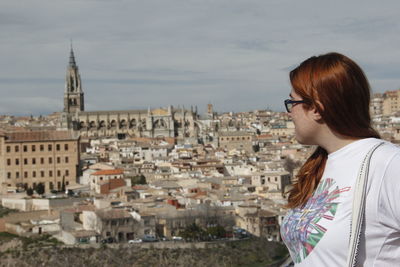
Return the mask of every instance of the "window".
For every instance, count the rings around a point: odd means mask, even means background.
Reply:
[[[15,152],[19,152],[19,146],[17,144],[15,147]]]
[[[69,158],[67,157],[65,157],[65,163],[69,163]]]
[[[7,153],[11,152],[11,147],[9,146],[6,147],[6,152],[9,152]]]
[[[28,148],[27,150],[27,145],[24,145],[23,148],[23,152],[27,152]]]
[[[56,150],[59,151],[60,151],[60,144],[57,144],[56,146]]]
[[[28,159],[26,158],[24,158],[24,165],[27,165],[28,163]]]
[[[57,163],[59,164],[61,160],[60,161],[60,157],[57,157]]]
[[[61,175],[61,171],[59,170],[57,170],[57,176],[60,177]]]
[[[15,159],[15,164],[18,165],[19,165],[19,159]]]
[[[10,166],[11,164],[11,159],[7,159],[7,165]]]
[[[50,157],[48,158],[49,164],[52,164],[52,158]]]
[[[36,171],[33,171],[32,173],[32,177],[35,178],[36,178]]]
[[[26,170],[24,173],[24,178],[28,178],[28,172]]]
[[[34,145],[31,146],[32,152],[35,152],[36,150],[36,146]]]
[[[19,172],[16,172],[16,178],[19,178]]]
[[[69,170],[65,170],[65,176],[69,176]]]
[[[11,172],[7,172],[7,178],[10,179],[11,177]]]
[[[35,165],[36,163],[36,158],[32,158],[32,164]]]
[[[68,149],[68,144],[64,144],[64,150],[67,151],[68,151],[69,147]]]
[[[50,143],[48,146],[48,151],[52,151],[52,145]]]
[[[44,151],[44,145],[40,145],[40,151]]]
[[[44,164],[44,158],[42,158],[44,157],[40,158],[40,163],[43,164]]]
[[[53,173],[50,169],[49,173],[49,177],[52,177],[53,175]]]
[[[44,171],[40,171],[41,178],[42,177],[46,176],[45,175],[45,172]]]

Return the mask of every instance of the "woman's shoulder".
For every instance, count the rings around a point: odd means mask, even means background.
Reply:
[[[378,157],[382,159],[387,162],[389,160],[396,155],[400,155],[400,146],[392,143],[388,141],[376,139],[376,143],[381,142],[383,142],[383,145],[378,148],[374,153]]]
[[[384,145],[378,148],[374,154],[374,160],[371,161],[373,177],[380,178],[376,180],[379,184],[378,188],[379,192],[378,199],[378,212],[380,221],[384,222],[388,224],[390,220],[394,222],[393,227],[399,230],[400,222],[400,203],[398,200],[398,194],[400,191],[400,146],[386,141],[384,141]]]

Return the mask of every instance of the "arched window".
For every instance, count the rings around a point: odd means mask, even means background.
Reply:
[[[113,119],[110,123],[110,128],[116,128],[117,124],[118,123],[114,120]]]
[[[99,128],[102,129],[106,128],[106,124],[104,120],[103,120],[99,122]]]
[[[120,128],[123,129],[127,128],[127,124],[126,120],[121,120],[120,123]]]
[[[136,121],[137,120],[133,119],[130,121],[129,128],[132,128],[136,127]]]
[[[96,128],[96,124],[95,121],[91,121],[89,124],[89,128],[91,129],[95,129]]]

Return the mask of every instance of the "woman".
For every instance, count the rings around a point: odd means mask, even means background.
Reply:
[[[346,56],[335,52],[307,59],[290,73],[291,89],[290,98],[284,102],[295,126],[295,136],[299,143],[307,145],[317,145],[316,149],[299,171],[288,198],[289,211],[282,223],[281,230],[282,237],[296,266],[345,266],[348,254],[354,185],[361,163],[368,151],[375,145],[380,142],[379,135],[371,126],[371,120],[369,112],[370,90],[368,82],[361,68]],[[400,201],[396,199],[400,191],[400,148],[386,141],[374,153],[371,159],[367,192],[364,228],[357,258],[357,266],[400,266]]]

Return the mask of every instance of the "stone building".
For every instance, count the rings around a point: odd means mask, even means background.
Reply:
[[[382,115],[383,109],[383,94],[379,93],[374,93],[371,99],[370,108],[370,114],[373,116],[377,116]]]
[[[390,115],[393,113],[400,111],[400,90],[396,90],[392,91],[386,91],[383,95],[382,115]]]
[[[280,194],[284,193],[285,191],[286,186],[290,185],[291,183],[290,177],[291,177],[289,172],[283,171],[277,171],[275,172],[258,172],[253,174],[251,180],[251,184],[258,187],[267,187],[269,191],[270,190],[275,190],[280,192]]]
[[[61,190],[63,179],[66,186],[75,184],[78,170],[79,160],[79,138],[71,131],[37,131],[33,132],[16,132],[0,134],[0,188],[2,191],[19,188],[35,187],[38,183],[42,183],[45,187],[46,192],[53,189]]]
[[[198,120],[197,108],[189,110],[182,108],[177,109],[171,106],[167,108],[140,110],[100,111],[85,111],[84,106],[84,94],[81,79],[72,48],[71,47],[69,62],[67,69],[64,97],[64,109],[61,115],[61,127],[75,130],[79,132],[82,137],[98,137],[117,136],[122,137],[126,136],[135,137],[149,137],[153,138],[160,137],[176,137],[181,139],[190,137],[195,138],[198,136],[199,126]]]
[[[219,140],[219,147],[224,149],[228,151],[236,149],[237,150],[241,150],[245,151],[249,153],[253,153],[254,152],[253,147],[253,134],[249,132],[239,131],[229,131],[225,132],[220,132],[218,142]]]

